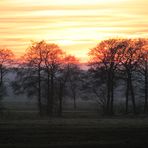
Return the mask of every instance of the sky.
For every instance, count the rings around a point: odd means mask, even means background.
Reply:
[[[6,48],[10,49],[17,55],[22,55],[31,44],[31,41],[37,41],[44,40],[50,43],[55,43],[59,45],[63,50],[69,54],[72,54],[78,57],[82,62],[86,62],[88,59],[88,50],[96,46],[101,40],[113,38],[136,37],[148,37],[148,0],[0,0],[0,48]]]

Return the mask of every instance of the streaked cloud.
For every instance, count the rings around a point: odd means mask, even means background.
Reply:
[[[97,44],[101,40],[114,37],[148,37],[148,30],[147,26],[148,22],[148,10],[147,8],[148,4],[148,0],[84,0],[41,0],[1,0],[0,3],[0,43],[1,41],[0,47],[4,47],[11,48],[16,54],[20,54],[24,52],[29,45],[31,40],[39,41],[44,39],[49,42],[53,42],[58,44],[66,51],[79,57],[84,60],[87,59],[87,54],[88,50]]]

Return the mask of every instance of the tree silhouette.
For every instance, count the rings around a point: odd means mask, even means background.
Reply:
[[[144,99],[145,97],[144,102],[144,113],[148,113],[148,40],[146,39],[141,39],[142,44],[143,42],[143,48],[142,46],[141,51],[140,55],[141,53],[140,59],[138,65],[138,70],[144,78]]]
[[[80,77],[81,71],[78,65],[79,63],[79,61],[76,57],[72,56],[67,56],[66,59],[66,63],[67,61],[66,67],[69,71],[68,79],[69,85],[68,85],[70,89],[72,95],[74,107],[74,109],[75,111],[77,107],[76,103],[76,101],[78,90],[78,88],[80,84]]]
[[[122,88],[122,93],[125,88],[122,87],[125,86],[126,87],[125,94],[125,111],[127,114],[130,110],[128,105],[132,105],[132,111],[135,115],[137,112],[137,106],[140,105],[136,103],[140,91],[135,92],[135,85],[138,81],[140,75],[142,81],[140,83],[144,89],[144,112],[147,114],[148,110],[148,54],[147,50],[148,46],[147,39],[108,39],[100,42],[97,46],[90,50],[89,54],[90,58],[89,65],[90,67],[88,71],[82,71],[79,66],[79,62],[77,58],[73,56],[69,55],[68,56],[61,50],[59,46],[55,44],[47,43],[44,41],[37,42],[33,42],[31,46],[27,50],[20,63],[20,67],[16,68],[17,70],[17,75],[13,86],[16,93],[22,93],[27,92],[27,96],[33,96],[37,97],[38,107],[41,116],[45,109],[48,116],[53,116],[55,112],[60,116],[62,116],[63,110],[63,103],[64,97],[70,96],[73,100],[74,108],[75,110],[77,106],[75,101],[79,93],[79,97],[93,98],[99,105],[103,110],[104,113],[108,115],[112,115],[116,112],[115,103],[115,99],[119,99],[116,101],[121,101],[121,99],[116,97],[120,93],[117,92],[118,88]],[[3,55],[1,59],[2,61],[0,64],[0,86],[2,85],[4,73],[3,69],[4,65],[7,67],[11,60],[10,56],[1,54]],[[120,84],[120,82],[125,82],[125,84]],[[4,63],[2,59],[6,59]]]
[[[6,89],[4,84],[4,80],[6,73],[7,75],[8,69],[12,67],[13,59],[14,59],[14,55],[12,51],[8,49],[0,49],[0,100],[2,100],[4,93],[5,95]]]
[[[115,78],[115,74],[119,64],[120,59],[121,61],[122,56],[120,51],[122,47],[119,43],[120,43],[120,40],[116,39],[109,39],[111,40],[107,40],[103,41],[94,48],[90,50],[89,54],[91,58],[90,65],[92,69],[104,69],[104,74],[106,77],[106,83],[107,93],[106,110],[106,114],[112,114],[114,113],[113,109],[114,99],[114,90]]]
[[[43,68],[43,50],[45,49],[46,43],[43,41],[39,42],[33,42],[32,44],[27,50],[24,56],[21,57],[21,62],[17,72],[16,80],[12,85],[16,93],[20,93],[27,92],[28,96],[37,96],[38,104],[39,114],[42,115],[42,111],[41,88],[41,80],[42,82],[41,76],[41,72]]]
[[[137,67],[140,57],[140,50],[142,47],[142,42],[138,39],[126,39],[122,41],[121,44],[124,47],[121,52],[122,52],[122,60],[120,61],[121,65],[120,64],[121,68],[121,71],[122,69],[125,73],[126,77],[126,113],[128,113],[128,107],[129,99],[129,95],[131,95],[132,104],[133,106],[133,111],[135,115],[136,113],[136,108],[135,95],[133,85],[132,78],[133,80],[133,74],[135,71]]]
[[[63,56],[63,52],[59,47],[58,45],[54,44],[46,44],[45,51],[44,49],[43,59],[45,72],[47,75],[47,111],[50,116],[54,115],[53,114],[53,108],[55,97],[55,80],[57,76],[58,75],[56,75],[60,68],[61,62],[62,64]]]

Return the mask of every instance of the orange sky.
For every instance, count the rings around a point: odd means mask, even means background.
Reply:
[[[95,46],[100,40],[107,39],[113,37],[148,37],[148,0],[0,0],[0,48],[6,47],[11,49],[18,55],[24,52],[29,45],[31,40],[35,41],[44,40],[50,42],[59,44],[62,49],[78,57],[83,61],[86,61],[87,57],[87,53],[89,49]]]

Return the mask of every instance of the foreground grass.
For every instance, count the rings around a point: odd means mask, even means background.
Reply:
[[[93,148],[98,147],[102,148],[111,147],[123,147],[123,148],[127,147],[132,148],[130,147],[139,148],[148,148],[148,118],[132,118],[134,119],[128,118],[106,118],[102,119],[92,118],[52,118],[54,119],[22,120],[0,120],[0,148],[48,148],[52,147],[56,148],[75,147],[73,148],[82,147],[88,148],[87,147]]]

